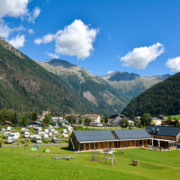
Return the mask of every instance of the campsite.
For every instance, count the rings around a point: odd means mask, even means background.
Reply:
[[[180,169],[180,161],[179,150],[167,151],[155,151],[145,150],[137,148],[127,149],[123,149],[123,156],[122,154],[122,150],[120,149],[115,150],[114,155],[117,161],[118,161],[118,165],[114,164],[113,166],[103,163],[99,161],[90,161],[92,157],[92,152],[81,152],[77,153],[67,149],[67,146],[51,145],[44,146],[42,145],[35,151],[31,151],[32,146],[26,147],[4,147],[0,148],[1,158],[0,164],[2,168],[1,167],[1,171],[0,178],[5,177],[8,179],[34,179],[32,178],[41,179],[108,179],[143,179],[169,179],[172,177],[175,179],[179,179],[180,175],[179,171]],[[67,159],[52,159],[53,156],[71,156],[75,159],[65,160]],[[132,159],[138,160],[141,166],[132,166]],[[100,153],[100,159],[102,160],[105,154]],[[45,149],[49,149],[51,152],[44,152]]]

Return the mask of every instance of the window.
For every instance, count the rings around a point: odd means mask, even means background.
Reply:
[[[94,143],[92,143],[92,150],[94,150]]]
[[[104,150],[104,143],[102,143],[102,147]]]
[[[109,148],[111,148],[111,143],[109,141]]]
[[[97,143],[95,143],[95,149],[97,149]]]
[[[83,149],[83,144],[80,144],[80,151],[84,150]]]
[[[86,146],[86,150],[89,150],[89,144],[87,142]]]

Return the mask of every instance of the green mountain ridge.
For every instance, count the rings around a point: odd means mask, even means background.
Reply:
[[[8,43],[1,38],[0,39],[0,101],[0,109],[5,108],[9,109],[12,108],[17,111],[25,112],[26,111],[31,111],[35,110],[39,113],[45,110],[53,110],[54,112],[67,113],[88,113],[90,112],[103,113],[103,109],[97,109],[97,107],[84,98],[83,98],[78,95],[70,88],[66,85],[62,79],[51,73],[46,70],[31,59],[25,55]]]
[[[68,61],[54,59],[50,61],[46,61],[42,63],[35,61],[47,70],[57,75],[64,80],[64,82],[72,88],[72,90],[82,97],[85,98],[94,105],[101,109],[105,110],[107,114],[108,113],[111,114],[116,112],[121,112],[124,107],[128,102],[126,97],[125,96],[120,94],[105,81],[99,76],[96,76],[87,71],[86,69],[72,64],[70,65]]]
[[[162,82],[160,82],[147,90],[141,94],[131,101],[129,103],[124,109],[122,113],[125,115],[129,115],[128,116],[132,114],[136,115],[138,112],[138,115],[142,115],[144,113],[149,113],[153,116],[160,115],[158,114],[171,115],[179,114],[180,106],[180,73],[178,73],[174,75],[169,77],[165,80]]]
[[[150,87],[163,80],[156,80],[156,76],[150,77],[146,77],[144,78],[137,74],[133,73],[130,74],[126,72],[121,72],[117,71],[110,74],[106,76],[98,76],[94,75],[86,70],[85,68],[72,64],[67,61],[58,59],[51,59],[53,60],[48,60],[42,63],[35,61],[47,70],[59,76],[68,85],[72,88],[72,90],[82,97],[86,98],[90,102],[100,108],[110,111],[110,113],[120,113],[127,104],[131,100]],[[158,76],[158,78],[162,78],[165,76]],[[114,81],[117,80],[119,81]]]

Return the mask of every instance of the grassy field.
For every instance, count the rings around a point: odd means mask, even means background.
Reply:
[[[172,119],[175,117],[178,119],[180,119],[180,114],[176,115],[170,115]],[[166,118],[167,120],[169,116],[166,116]]]
[[[94,162],[90,161],[92,154],[91,152],[75,153],[71,151],[66,150],[64,146],[39,146],[40,149],[35,152],[31,152],[29,147],[25,149],[24,147],[15,148],[9,147],[4,147],[0,148],[1,159],[0,162],[0,179],[66,179],[124,179],[142,180],[146,179],[157,180],[180,179],[180,150],[169,151],[165,151],[161,152],[157,151],[144,150],[136,148],[137,149],[123,149],[124,153],[122,156],[121,150],[115,150],[116,152],[114,154],[119,164],[117,165],[111,166],[107,164],[98,162],[99,161]],[[59,160],[51,159],[52,156],[65,156],[72,156],[76,159],[67,160],[61,159]],[[140,166],[137,167],[132,165],[132,158],[140,162]],[[43,153],[44,148],[49,148],[51,152],[49,153]],[[100,153],[101,160],[105,154]],[[45,157],[39,157],[39,155],[45,155]]]

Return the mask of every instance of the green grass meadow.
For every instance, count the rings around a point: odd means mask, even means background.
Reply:
[[[157,151],[143,150],[138,148],[130,149],[123,149],[124,154],[122,156],[121,150],[115,150],[114,156],[115,156],[119,164],[119,165],[114,164],[113,166],[97,161],[90,161],[93,152],[76,153],[65,149],[66,146],[50,146],[39,146],[38,150],[34,152],[29,150],[33,147],[19,147],[15,148],[9,147],[4,147],[0,148],[0,179],[58,179],[70,179],[74,180],[79,179],[79,180],[86,179],[121,179],[125,180],[130,179],[137,180],[154,179],[159,180],[164,179],[162,180],[175,179],[180,179],[180,150],[168,151]],[[64,159],[55,160],[50,158],[53,156],[73,156],[75,159],[66,160]],[[132,166],[132,158],[140,162],[140,166]],[[51,153],[45,153],[42,151],[46,148],[50,149]],[[105,154],[100,153],[101,160]],[[39,155],[45,155],[45,157],[39,157]]]

